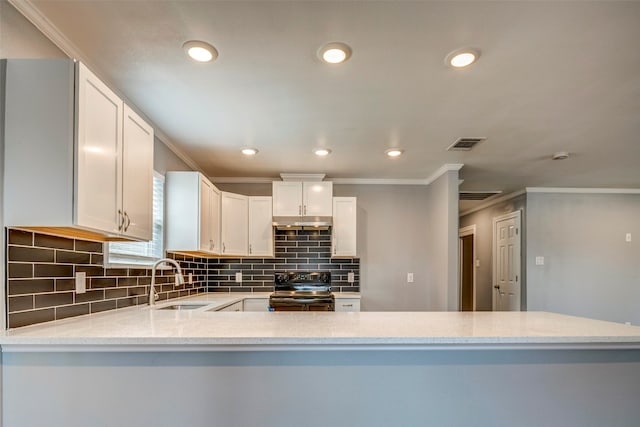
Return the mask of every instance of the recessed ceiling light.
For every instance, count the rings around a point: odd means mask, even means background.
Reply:
[[[249,156],[252,156],[258,153],[258,150],[253,148],[245,148],[241,150],[242,154]]]
[[[209,62],[216,59],[218,56],[218,51],[211,45],[205,42],[196,40],[192,40],[184,43],[183,48],[189,57],[196,61],[201,62]]]
[[[476,49],[467,48],[454,51],[448,54],[445,59],[445,63],[449,66],[456,68],[463,68],[472,64],[477,61],[480,55],[480,51]]]
[[[552,160],[563,160],[568,158],[569,157],[569,153],[565,151],[560,151],[555,153],[554,153],[552,157]]]
[[[395,148],[393,148],[385,151],[385,154],[388,156],[393,158],[401,156],[403,154],[404,150]]]
[[[318,148],[320,149],[315,149],[314,152],[317,156],[319,156],[323,157],[329,155],[331,152],[331,150],[327,148]]]
[[[338,42],[331,42],[322,47],[318,52],[319,58],[325,62],[332,64],[338,64],[343,62],[349,59],[351,55],[351,48],[344,43]]]

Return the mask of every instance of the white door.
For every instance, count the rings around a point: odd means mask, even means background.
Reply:
[[[249,256],[266,256],[271,257],[274,253],[274,248],[272,218],[272,197],[249,197]]]
[[[332,216],[333,200],[333,182],[303,182],[303,210],[302,214],[306,216]]]
[[[298,216],[302,215],[302,182],[273,182],[273,216]]]
[[[243,256],[247,254],[248,250],[248,197],[246,196],[232,193],[222,192],[221,201],[221,228],[222,250],[222,255],[236,255]]]
[[[125,218],[122,233],[129,237],[141,240],[151,240],[153,229],[153,128],[145,122],[132,110],[124,104],[124,121],[122,163],[122,196],[123,200],[122,207]]]
[[[500,217],[494,219],[494,311],[520,311],[521,303],[521,283],[520,260],[521,243],[520,222],[520,212],[519,211]]]
[[[77,130],[75,174],[75,223],[80,226],[111,233],[118,233],[122,227],[123,221],[121,186],[122,172],[123,105],[123,101],[81,63],[78,63],[77,81]]]
[[[199,232],[199,250],[205,252],[211,252],[213,249],[211,232],[212,230],[211,200],[212,196],[212,184],[202,176],[200,176],[200,181],[199,188],[200,192],[199,199],[200,197]]]
[[[337,257],[356,257],[357,228],[356,213],[356,197],[335,197],[333,200],[333,215],[332,238],[332,256]]]

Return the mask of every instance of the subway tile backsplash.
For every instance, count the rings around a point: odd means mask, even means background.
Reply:
[[[59,237],[15,229],[7,229],[7,326],[11,328],[147,303],[152,270],[145,268],[103,268],[103,243]],[[193,283],[174,288],[174,270],[158,270],[157,290],[162,300],[206,292],[207,286],[207,259],[176,255],[185,275],[193,273]],[[87,293],[76,294],[74,277],[76,272],[85,272],[87,277]]]
[[[360,263],[359,258],[331,259],[331,236],[330,231],[322,230],[275,230],[275,258],[230,258],[210,259],[208,267],[208,283],[210,292],[273,292],[274,273],[288,271],[330,271],[332,275],[332,291],[337,292],[359,292],[359,277]],[[242,283],[235,283],[235,272],[241,272],[243,278]],[[351,285],[347,280],[349,272],[354,272],[355,282]]]

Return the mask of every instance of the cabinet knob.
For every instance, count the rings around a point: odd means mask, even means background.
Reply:
[[[304,207],[304,214],[306,217],[307,208],[305,204]]]
[[[302,207],[303,206],[299,205],[299,215],[302,215]]]
[[[226,247],[224,242],[222,243],[223,249],[223,253],[226,252]]]

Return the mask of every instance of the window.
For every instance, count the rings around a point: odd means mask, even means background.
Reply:
[[[107,250],[106,258],[108,265],[120,264],[135,265],[150,265],[157,260],[164,257],[164,177],[156,172],[153,179],[153,240],[149,242],[114,242],[106,244]]]

